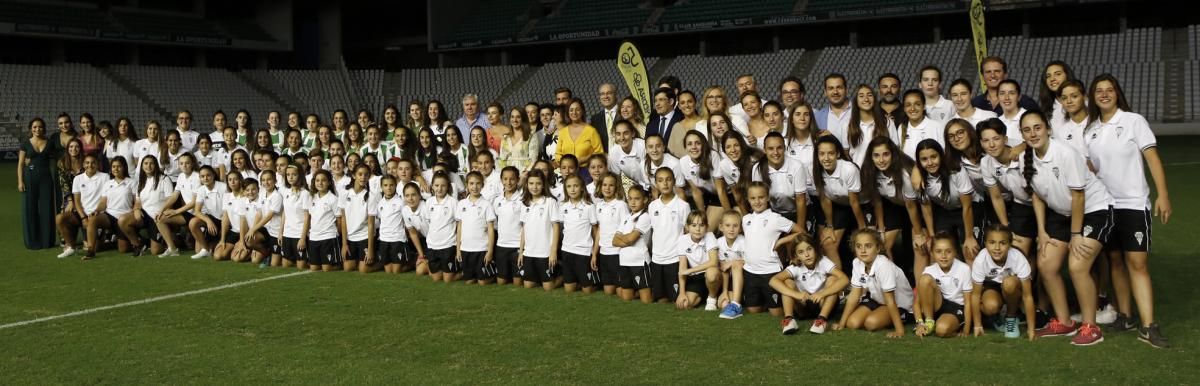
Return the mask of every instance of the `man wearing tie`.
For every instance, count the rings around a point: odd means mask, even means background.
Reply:
[[[652,98],[654,107],[656,114],[652,119],[647,126],[646,131],[647,136],[656,134],[661,136],[666,142],[672,134],[671,129],[675,124],[683,119],[683,114],[675,105],[676,97],[673,90],[669,88],[661,88],[656,90]]]
[[[599,90],[599,100],[602,108],[601,111],[592,116],[590,120],[590,124],[599,131],[599,135],[605,151],[607,154],[610,144],[613,125],[617,118],[616,87],[610,83],[605,83],[600,85]]]

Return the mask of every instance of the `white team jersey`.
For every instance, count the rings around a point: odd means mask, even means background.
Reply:
[[[428,249],[439,250],[455,247],[457,233],[455,216],[457,200],[450,196],[446,196],[440,199],[434,197],[425,201],[421,215],[428,223],[428,231],[425,235]]]
[[[85,214],[91,214],[97,209],[100,199],[103,195],[103,189],[105,185],[110,179],[108,174],[101,172],[95,172],[91,177],[84,173],[77,175],[73,178],[71,193],[80,195],[80,204]]]
[[[900,147],[904,153],[914,160],[919,158],[916,155],[916,148],[920,141],[927,139],[934,139],[944,147],[945,143],[944,136],[944,122],[925,117],[918,125],[913,126],[908,122],[904,122],[899,129]]]
[[[180,193],[180,197],[183,201],[184,204],[190,204],[194,201],[196,192],[201,185],[199,178],[199,173],[195,172],[188,175],[181,173],[175,178],[175,190]]]
[[[301,189],[297,191],[287,190],[281,191],[283,201],[283,214],[284,218],[283,231],[283,237],[294,239],[298,239],[303,236],[302,232],[306,213],[308,209],[312,204],[312,194],[307,190]]]
[[[930,202],[948,210],[956,210],[962,208],[962,203],[960,199],[961,195],[971,195],[975,192],[969,176],[964,168],[949,175],[949,188],[945,196],[942,192],[942,184],[945,183],[937,174],[929,174],[926,178],[924,195]]]
[[[938,99],[935,103],[927,104],[925,108],[927,117],[942,122],[946,122],[953,118],[956,114],[953,102],[946,98],[938,94]]]
[[[864,263],[859,259],[854,259],[850,285],[855,288],[862,288],[868,297],[881,305],[885,304],[884,292],[892,292],[898,308],[907,311],[911,312],[913,304],[913,291],[903,271],[884,255],[878,255],[873,262],[869,274]]]
[[[824,287],[827,279],[837,267],[828,257],[821,257],[812,268],[801,265],[790,265],[785,269],[793,280],[798,291],[814,294],[821,291]]]
[[[402,209],[402,213],[406,229],[413,229],[423,236],[428,234],[428,221],[421,215],[424,211],[425,202],[422,202],[418,204],[417,208],[413,208],[407,205]]]
[[[678,255],[676,254],[678,237],[682,234],[690,208],[681,197],[676,196],[669,202],[664,202],[661,198],[652,202],[648,208],[648,214],[651,218],[652,236],[651,234],[652,256],[653,262],[657,264],[673,264],[678,263]]]
[[[997,117],[1006,125],[1008,143],[1009,146],[1018,146],[1023,142],[1020,129],[1020,118],[1028,111],[1022,108],[1014,115],[1011,119],[1003,114]]]
[[[145,186],[139,191],[138,198],[141,203],[141,208],[152,217],[157,217],[163,210],[166,204],[166,201],[174,192],[172,184],[170,180],[163,175],[156,184],[150,176],[146,178]]]
[[[783,268],[775,249],[775,245],[781,235],[790,233],[793,229],[795,224],[790,220],[770,210],[757,213],[745,214],[742,219],[742,229],[746,239],[745,264],[744,268],[746,272],[759,275],[773,274],[778,272]]]
[[[959,305],[965,305],[965,294],[970,293],[974,287],[971,278],[971,267],[961,260],[954,259],[949,272],[943,271],[941,267],[935,263],[928,266],[924,269],[922,274],[930,276],[934,279],[940,290],[943,299]]]
[[[683,178],[690,184],[697,187],[706,192],[715,193],[715,181],[722,178],[719,162],[721,158],[717,152],[711,152],[710,157],[711,169],[708,178],[702,178],[700,171],[700,166],[690,157],[684,157],[680,160],[679,169],[683,174]]]
[[[608,165],[611,172],[627,177],[634,181],[641,183],[643,175],[645,156],[646,158],[644,140],[637,138],[632,139],[629,152],[619,146],[610,146],[608,156]]]
[[[529,205],[525,205],[521,218],[524,240],[524,256],[535,258],[547,258],[551,255],[553,229],[555,223],[561,222],[558,201],[550,197],[543,197],[533,200]]]
[[[309,234],[308,239],[311,241],[320,241],[333,239],[339,235],[337,228],[336,219],[341,216],[338,197],[333,191],[327,191],[323,196],[318,193],[314,193],[311,198],[311,204],[308,210],[310,217]]]
[[[496,216],[496,231],[497,235],[496,240],[497,247],[512,248],[520,248],[521,229],[519,225],[524,206],[522,202],[523,194],[519,189],[507,197],[502,193],[492,200],[493,212]]]
[[[730,243],[727,237],[723,236],[716,241],[719,253],[718,256],[719,260],[723,262],[738,260],[744,260],[746,240],[745,236],[738,235],[734,241]]]
[[[1084,190],[1085,203],[1084,214],[1108,209],[1112,202],[1111,197],[1103,183],[1087,168],[1085,159],[1070,146],[1063,142],[1051,139],[1046,152],[1041,158],[1034,154],[1033,161],[1036,172],[1033,178],[1033,189],[1045,202],[1048,208],[1064,216],[1070,216],[1072,203],[1071,190]],[[1022,167],[1024,167],[1024,161],[1022,156]]]
[[[461,229],[461,235],[459,243],[462,252],[485,252],[490,248],[489,241],[488,224],[495,224],[496,218],[491,203],[482,196],[474,200],[469,197],[458,201],[455,217]]]
[[[703,265],[710,261],[709,252],[717,249],[717,240],[711,232],[707,232],[697,240],[693,239],[690,234],[685,234],[680,236],[676,244],[677,248],[676,254],[681,258],[687,259],[689,268],[696,267]],[[703,275],[704,271],[692,273],[691,276],[699,275]]]
[[[597,221],[594,205],[583,201],[573,202],[567,201],[559,204],[559,219],[562,224],[561,250],[565,252],[583,256],[590,256],[595,242],[592,236],[592,230]]]
[[[619,262],[621,266],[634,267],[639,267],[644,266],[649,258],[649,252],[647,248],[647,242],[652,225],[651,217],[646,211],[640,211],[628,215],[623,218],[618,231],[623,234],[627,234],[631,233],[635,230],[639,232],[640,236],[632,245],[625,247],[621,247],[619,253]]]
[[[782,165],[777,169],[768,164],[766,168],[770,182],[770,207],[777,212],[785,213],[796,212],[796,195],[806,195],[809,177],[808,173],[799,162],[793,161],[785,157]],[[760,172],[760,164],[767,160],[761,160],[759,164],[755,164],[752,168],[752,181],[765,181]]]
[[[996,118],[998,116],[994,112],[978,108],[974,108],[974,113],[970,116],[962,116],[956,113],[953,118],[960,118],[966,120],[970,123],[972,128],[976,128],[979,123],[992,118]],[[1020,137],[1019,131],[1016,133],[1007,133],[1008,136],[1014,136]]]
[[[369,233],[368,224],[370,213],[370,209],[376,205],[378,195],[366,189],[360,192],[355,192],[352,187],[341,192],[340,196],[339,204],[343,213],[347,235],[346,236],[348,241],[362,241],[370,237]]]
[[[1005,278],[1010,276],[1014,276],[1021,280],[1029,280],[1031,277],[1032,269],[1026,257],[1016,248],[1010,248],[1005,258],[1003,265],[998,264],[992,257],[988,249],[984,248],[980,252],[975,259],[972,268],[972,280],[977,284],[981,284],[986,280],[1002,284]]]
[[[403,217],[404,201],[400,194],[396,194],[389,198],[380,196],[371,214],[376,215],[379,241],[384,242],[408,242],[408,237],[406,227]]]
[[[136,193],[136,189],[137,181],[132,178],[125,178],[119,181],[115,179],[111,179],[106,182],[102,188],[103,196],[106,200],[106,213],[118,219],[132,211],[133,199]]]
[[[685,176],[680,166],[679,160],[670,154],[664,153],[663,158],[660,163],[650,162],[651,164],[648,169],[643,168],[644,172],[640,179],[634,179],[634,181],[641,183],[646,190],[651,190],[654,185],[654,177],[658,170],[664,168],[671,169],[676,180],[675,187],[682,188],[686,185],[686,181]]]
[[[913,188],[910,175],[910,171],[901,170],[899,174],[901,175],[901,181],[897,181],[883,172],[876,173],[876,187],[881,199],[885,200],[897,205],[905,205],[906,201],[914,201],[918,199],[919,195]],[[898,186],[900,190],[900,195],[896,195]]]
[[[1104,183],[1113,199],[1115,208],[1122,209],[1145,210],[1151,208],[1149,197],[1150,191],[1145,177],[1143,152],[1157,145],[1156,138],[1144,117],[1137,114],[1118,110],[1108,122],[1098,122],[1088,129],[1086,136],[1087,156],[1096,170],[1097,177]]]
[[[821,174],[824,181],[824,196],[829,198],[834,203],[846,206],[850,206],[849,193],[860,193],[861,187],[859,168],[851,162],[840,159],[836,161],[835,170],[831,173],[818,166],[817,169],[821,169]],[[860,203],[863,197],[859,197]]]
[[[280,237],[282,229],[281,215],[283,207],[283,196],[278,190],[274,190],[268,194],[265,190],[260,190],[259,198],[257,200],[258,215],[262,218],[269,215],[273,215],[271,219],[264,226],[270,236],[276,238]]]
[[[596,217],[598,225],[598,241],[600,249],[598,254],[603,255],[611,256],[619,254],[620,248],[614,246],[612,242],[614,236],[620,226],[623,219],[630,214],[628,207],[624,201],[614,199],[609,201],[602,200],[595,202],[596,210]]]
[[[1026,183],[1020,163],[1015,157],[1007,164],[1003,164],[998,160],[985,154],[979,163],[984,185],[988,187],[997,186],[1001,187],[1002,197],[1006,199],[1011,199],[1015,202],[1023,205],[1032,206],[1032,197],[1025,191]]]

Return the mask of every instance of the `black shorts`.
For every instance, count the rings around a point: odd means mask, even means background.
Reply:
[[[872,311],[884,305],[882,305],[869,297],[870,296],[864,296],[860,301],[860,306],[863,306]],[[906,324],[912,322],[914,318],[913,314],[908,310],[901,308],[897,307],[900,315],[901,322]]]
[[[298,250],[298,243],[299,239],[284,237],[283,240],[283,244],[281,250],[281,254],[284,259],[291,261],[306,261],[306,256],[305,251]]]
[[[1113,229],[1113,210],[1110,208],[1108,209],[1091,212],[1084,215],[1083,224],[1081,231],[1083,237],[1090,238],[1099,241],[1102,245],[1108,242],[1109,236]],[[1069,242],[1071,238],[1071,219],[1051,210],[1047,210],[1045,217],[1045,228],[1050,237],[1063,242]]]
[[[972,213],[973,225],[970,231],[974,238],[982,245],[982,241],[983,236],[982,231],[990,224],[998,222],[994,209],[989,199],[983,202],[972,202]]]
[[[702,198],[706,206],[715,206],[719,207],[722,206],[720,200],[718,196],[715,192],[711,192],[701,189],[702,194]]]
[[[810,235],[816,234],[816,228],[819,221],[819,217],[823,218],[823,213],[820,205],[812,200],[809,200],[807,207],[804,229]]]
[[[549,258],[530,257],[526,256],[523,258],[522,277],[525,282],[533,282],[539,284],[553,280],[557,275],[555,270],[549,264]]]
[[[150,216],[144,209],[141,210],[142,216],[140,227],[141,228],[147,231],[147,236],[156,241],[161,241],[162,239],[161,233],[159,234],[154,217]]]
[[[230,244],[236,244],[241,238],[240,233],[236,232],[230,229],[225,235],[224,242]]]
[[[964,240],[966,235],[962,216],[963,212],[962,208],[954,209],[948,209],[933,203],[934,231],[936,233],[946,232],[956,237],[956,243],[961,245]]]
[[[744,274],[743,300],[742,305],[746,307],[757,307],[776,308],[780,307],[780,296],[778,292],[771,288],[769,284],[771,279],[775,274],[754,274],[747,271]]]
[[[834,229],[852,229],[857,228],[857,221],[854,216],[852,208],[849,206],[833,203],[832,206],[832,219],[826,218],[823,210],[818,206],[816,212],[818,225],[823,226],[831,223]]]
[[[938,309],[934,311],[934,318],[936,319],[945,314],[950,314],[955,316],[960,324],[965,321],[964,305],[959,304],[944,298],[943,299],[941,305]]]
[[[184,220],[184,224],[185,226],[190,223],[192,219],[196,218],[196,216],[189,211],[185,211],[181,213],[181,215]]]
[[[644,266],[619,266],[619,276],[620,288],[637,290],[649,288],[649,281],[648,277],[649,270],[647,266],[643,265]]]
[[[269,233],[265,236],[264,241],[268,247],[269,251],[274,255],[282,255],[282,248],[279,242],[279,239],[274,236],[270,236]]]
[[[591,269],[591,257],[562,251],[561,250],[559,255],[562,261],[563,283],[576,284],[580,286],[594,286],[597,281],[594,273]]]
[[[110,225],[107,229],[113,232],[117,237],[120,240],[128,241],[126,235],[120,230],[119,221],[118,219],[107,212],[102,213],[108,220]]]
[[[1113,209],[1113,216],[1114,227],[1106,246],[1110,249],[1128,252],[1149,252],[1151,244],[1152,222],[1151,210],[1147,209],[1140,210],[1126,209]]]
[[[463,275],[463,280],[487,280],[495,276],[494,267],[489,264],[485,264],[486,251],[476,252],[470,252],[462,251],[461,255],[463,259],[461,263],[461,268]]]
[[[426,249],[426,257],[429,270],[430,273],[440,273],[445,272],[449,273],[456,272],[457,265],[456,254],[456,248],[452,246],[444,249]]]
[[[699,294],[700,297],[706,297],[710,295],[707,286],[705,274],[703,272],[693,275],[687,276],[685,284],[685,292]]]
[[[1008,210],[1009,229],[1016,235],[1031,239],[1037,237],[1037,228],[1036,217],[1032,206],[1012,202],[1005,205]]]
[[[379,241],[377,244],[377,256],[383,264],[411,264],[414,254],[410,253],[408,249],[411,248],[409,243],[400,241],[394,242],[389,242]]]
[[[890,231],[899,230],[911,225],[909,220],[907,208],[902,205],[898,205],[885,199],[880,201],[883,209],[883,213],[884,231]],[[867,225],[874,225],[874,223],[870,223]]]
[[[340,244],[336,238],[316,241],[308,240],[306,253],[309,265],[334,265],[342,263]]]
[[[520,267],[517,266],[517,256],[518,248],[513,248],[501,247],[497,246],[494,250],[493,255],[493,259],[496,270],[496,277],[510,281],[515,277],[520,279]]]
[[[791,316],[796,319],[803,319],[814,318],[820,315],[822,304],[810,300],[800,301],[793,299],[795,302],[795,307]]]
[[[613,286],[618,285],[620,276],[619,255],[608,255],[600,254],[597,258],[597,267],[599,270],[599,283],[606,286]]]
[[[362,240],[360,241],[347,241],[349,251],[346,261],[356,261],[365,262],[369,257],[368,240]]]
[[[678,263],[662,264],[650,263],[650,288],[652,292],[652,298],[655,300],[665,298],[673,302],[679,297],[679,289]]]

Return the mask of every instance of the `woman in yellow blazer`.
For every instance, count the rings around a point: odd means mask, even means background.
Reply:
[[[585,121],[586,113],[583,101],[574,97],[568,106],[568,117],[570,124],[565,127],[560,128],[557,132],[558,141],[554,157],[556,164],[564,154],[573,154],[577,159],[584,160],[594,154],[600,154],[604,153],[600,136],[597,130]]]

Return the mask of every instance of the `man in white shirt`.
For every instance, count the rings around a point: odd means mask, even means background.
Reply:
[[[610,135],[613,129],[613,125],[618,118],[618,111],[616,94],[617,90],[616,86],[611,83],[604,83],[599,86],[598,94],[601,110],[590,118],[590,124],[599,131],[602,146],[607,154],[611,139]]]
[[[816,112],[815,117],[818,128],[832,133],[844,146],[848,143],[847,138],[851,108],[849,98],[847,98],[846,77],[839,73],[833,73],[826,76],[824,80],[824,90],[829,105]]]

